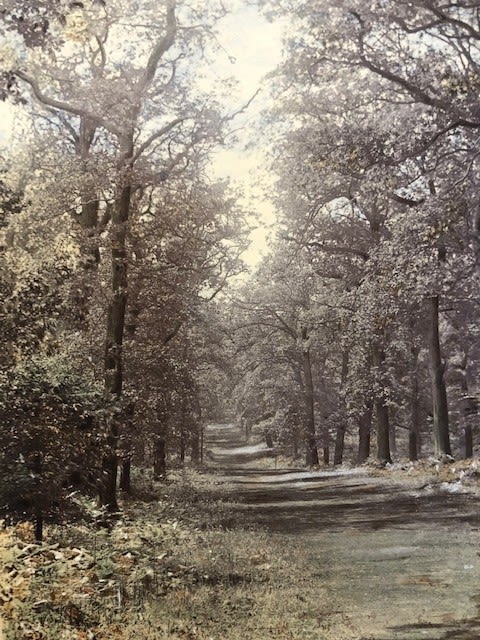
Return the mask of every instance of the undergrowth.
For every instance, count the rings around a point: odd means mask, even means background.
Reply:
[[[47,528],[47,539],[42,547],[31,544],[25,527],[15,532],[3,546],[7,560],[4,564],[3,584],[4,616],[8,622],[6,640],[120,640],[175,639],[224,640],[278,638],[285,640],[318,638],[330,628],[326,594],[321,581],[308,564],[308,550],[262,531],[245,528],[231,501],[231,496],[215,475],[179,470],[165,483],[153,483],[149,475],[141,474],[135,478],[136,496],[124,500],[121,518],[110,527],[96,527],[89,523]]]

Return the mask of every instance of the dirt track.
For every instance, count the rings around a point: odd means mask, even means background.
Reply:
[[[317,579],[320,587],[327,588],[331,605],[329,638],[365,640],[480,640],[480,522],[478,497],[462,487],[447,484],[434,486],[420,482],[371,477],[364,472],[344,470],[311,473],[285,469],[270,470],[264,463],[267,452],[260,447],[246,446],[238,429],[226,426],[212,426],[206,434],[211,463],[233,487],[232,492],[247,523],[259,525],[281,540],[287,552],[289,544],[304,542],[312,578]],[[334,628],[338,618],[338,636]],[[301,584],[298,596],[301,602]]]

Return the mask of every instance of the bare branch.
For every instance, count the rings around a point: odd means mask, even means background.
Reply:
[[[170,131],[176,126],[181,123],[186,119],[184,118],[176,118],[168,124],[163,127],[159,130],[151,135],[147,140],[140,145],[133,158],[134,163],[150,145],[156,140],[167,134]]]

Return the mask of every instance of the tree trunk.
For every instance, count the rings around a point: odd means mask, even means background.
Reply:
[[[334,465],[340,465],[343,461],[345,436],[347,427],[346,420],[342,420],[342,422],[337,425],[335,442],[334,457]],[[342,357],[341,383],[342,397],[343,400],[348,375],[349,357],[349,350],[344,350]]]
[[[397,454],[397,430],[395,424],[395,411],[393,411],[393,415],[389,415],[389,434],[390,448],[391,452],[395,455]]]
[[[328,466],[330,463],[330,448],[328,444],[324,444],[323,449],[323,459],[324,465]]]
[[[120,479],[120,483],[119,485],[121,490],[128,494],[132,493],[131,492],[131,457],[129,456],[123,460],[121,466]]]
[[[35,541],[39,543],[43,542],[43,526],[44,522],[43,513],[41,507],[35,511],[34,527],[34,531]]]
[[[198,465],[200,463],[201,439],[201,424],[197,423],[194,428],[194,432],[191,439],[191,461],[194,465]]]
[[[343,461],[344,445],[346,429],[346,424],[342,422],[342,423],[337,425],[335,442],[334,457],[334,465],[340,465]]]
[[[105,391],[108,396],[121,397],[123,384],[123,356],[122,352],[128,289],[126,236],[131,200],[130,167],[133,154],[133,135],[122,142],[123,151],[119,169],[119,190],[112,216],[111,243],[112,276],[111,285],[111,298],[107,313],[107,325],[105,345]],[[107,439],[107,451],[104,461],[104,480],[102,489],[100,493],[100,504],[106,507],[111,513],[119,510],[116,496],[118,467],[117,450],[120,431],[118,420],[112,418]]]
[[[165,435],[155,434],[154,439],[154,452],[153,450],[154,458],[153,462],[154,480],[165,480],[167,471],[166,466],[166,440],[164,436]]]
[[[460,372],[460,387],[462,394],[460,404],[461,412],[460,410],[463,425],[464,439],[464,458],[467,459],[473,457],[473,433],[471,421],[473,415],[476,413],[474,400],[469,393],[469,387],[467,375],[468,355],[468,350],[465,350]]]
[[[294,435],[292,442],[292,455],[294,460],[296,460],[299,456],[299,445],[298,440],[296,435]]]
[[[412,461],[417,461],[420,453],[420,414],[419,397],[418,374],[418,349],[412,348],[411,352],[413,357],[412,371],[411,376],[411,412],[409,434],[409,459]]]
[[[389,417],[388,408],[382,399],[377,399],[375,403],[377,423],[377,460],[383,464],[391,463],[391,459],[389,443]]]
[[[464,436],[465,444],[464,455],[465,459],[473,457],[473,434],[471,425],[468,424],[464,426]]]
[[[432,384],[433,416],[433,422],[435,455],[439,457],[451,455],[451,451],[449,429],[449,421],[447,395],[444,374],[444,365],[442,361],[439,332],[439,296],[433,296],[428,301],[430,324],[429,347],[431,380]]]
[[[98,223],[99,203],[96,186],[90,181],[91,169],[88,163],[91,148],[97,128],[97,124],[83,115],[80,119],[78,139],[76,145],[76,151],[81,160],[82,170],[85,180],[81,192],[82,203],[80,216],[75,215],[75,217],[85,231],[85,241],[82,245],[81,249],[82,253],[82,262],[85,269],[96,269],[100,261],[100,252],[98,244]]]
[[[375,399],[375,404],[377,427],[377,459],[381,464],[391,463],[390,444],[390,434],[389,413],[388,408],[382,395],[378,395]],[[384,349],[375,344],[372,351],[373,363],[377,370],[377,375],[381,374],[380,368],[385,359]]]
[[[307,328],[302,328],[303,354],[303,368],[305,383],[305,397],[306,419],[305,431],[306,453],[306,466],[318,465],[319,461],[315,432],[314,399],[314,394],[312,372],[310,354],[310,350],[308,344],[308,337]]]
[[[369,401],[365,411],[359,420],[359,443],[357,461],[358,464],[362,464],[370,457],[371,426],[373,411],[373,404]]]

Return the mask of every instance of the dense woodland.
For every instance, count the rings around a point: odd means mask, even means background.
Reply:
[[[361,463],[373,458],[383,465],[395,459],[471,457],[478,446],[480,258],[479,170],[480,2],[352,0],[263,0],[259,8],[270,20],[289,18],[283,63],[264,82],[265,107],[257,139],[268,147],[278,221],[275,240],[254,273],[247,273],[241,257],[248,244],[250,215],[230,184],[210,178],[210,154],[228,142],[248,104],[227,107],[230,83],[209,73],[218,52],[214,31],[229,8],[228,2],[101,0],[75,2],[6,0],[1,11],[1,98],[19,112],[25,129],[3,153],[0,180],[0,301],[2,350],[0,357],[0,500],[5,517],[34,519],[39,539],[44,519],[76,514],[78,493],[97,495],[106,512],[118,512],[118,492],[131,492],[131,465],[153,468],[155,478],[165,478],[168,464],[201,463],[203,425],[213,421],[238,421],[248,434],[262,432],[268,446],[307,465]]]

